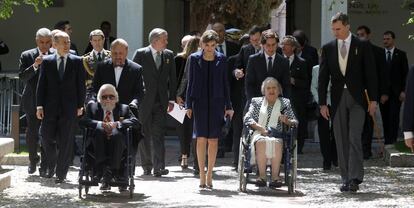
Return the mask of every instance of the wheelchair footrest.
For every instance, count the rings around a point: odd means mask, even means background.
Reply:
[[[98,186],[99,185],[98,182],[94,181],[86,180],[79,180],[79,184],[89,186]]]
[[[111,181],[110,180],[109,185],[113,187],[122,186],[127,186],[129,185],[128,181]]]

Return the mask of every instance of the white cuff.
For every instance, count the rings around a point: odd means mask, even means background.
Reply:
[[[404,139],[410,139],[414,138],[414,135],[412,131],[407,131],[405,132],[404,133]]]
[[[43,106],[37,106],[36,109],[39,110],[43,110]]]

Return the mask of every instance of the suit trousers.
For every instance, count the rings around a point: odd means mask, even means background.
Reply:
[[[398,97],[395,96],[391,94],[387,102],[383,104],[380,104],[381,115],[383,120],[384,136],[385,140],[385,144],[391,144],[395,143],[398,136],[399,123],[399,119],[401,103]]]
[[[308,102],[298,99],[291,99],[292,101],[292,106],[296,116],[299,122],[298,127],[297,137],[298,143],[298,152],[302,152],[304,146],[305,140],[305,139],[307,136],[307,128],[308,124],[307,119],[307,106],[303,104]]]
[[[330,121],[326,119],[319,115],[318,120],[318,132],[320,143],[320,148],[323,159],[323,166],[325,166],[329,167],[333,164],[337,164],[337,155],[336,144],[334,135],[332,127],[330,125]]]
[[[108,167],[113,170],[119,170],[121,166],[121,161],[126,145],[125,141],[126,137],[122,132],[117,132],[113,134],[108,138],[108,137],[104,131],[105,130],[97,129],[96,128],[94,137],[92,141],[94,147],[95,161],[95,166],[100,168],[104,167]]]
[[[352,180],[357,180],[360,184],[363,180],[364,173],[363,166],[363,160],[361,140],[361,136],[365,119],[366,112],[363,107],[356,102],[347,89],[343,89],[343,92],[333,120],[333,125],[339,164],[343,184],[344,183],[348,183]]]
[[[155,102],[152,106],[151,113],[148,119],[144,122],[143,126],[144,130],[144,137],[142,142],[140,142],[139,150],[141,159],[141,165],[144,170],[149,170],[153,168],[155,172],[165,168],[165,142],[164,135],[165,137],[166,117],[166,109],[162,108],[161,102]]]
[[[27,127],[26,132],[26,141],[29,153],[29,159],[30,163],[34,164],[35,163],[41,159],[40,167],[43,171],[46,167],[44,151],[41,145],[40,148],[40,153],[41,157],[40,159],[37,153],[40,137],[39,131],[41,122],[41,120],[37,119],[36,115],[26,114]]]
[[[233,158],[233,164],[236,168],[238,166],[240,142],[240,137],[242,136],[243,124],[243,108],[240,108],[235,111],[232,119],[233,137],[233,147],[232,147],[234,155]]]
[[[363,157],[367,159],[372,156],[372,151],[371,151],[373,135],[373,125],[374,127],[373,119],[370,115],[369,113],[366,113],[365,121],[361,139],[362,143]]]
[[[56,167],[56,176],[60,178],[65,178],[72,158],[74,141],[74,131],[77,125],[77,118],[54,117],[56,118],[51,118],[43,119],[41,126],[42,146],[44,147],[47,164],[50,171],[53,171]]]

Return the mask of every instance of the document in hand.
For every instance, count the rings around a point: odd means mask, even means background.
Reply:
[[[182,124],[186,115],[187,110],[185,108],[174,102],[170,101],[168,105],[168,109],[167,110],[168,114],[174,118],[175,119]]]

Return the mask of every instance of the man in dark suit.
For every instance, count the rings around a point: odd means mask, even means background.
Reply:
[[[38,81],[40,64],[42,63],[43,57],[52,53],[50,50],[52,42],[50,29],[42,28],[36,32],[36,46],[38,47],[23,52],[20,57],[20,61],[19,68],[20,68],[19,77],[25,84],[22,97],[21,104],[23,112],[25,112],[27,125],[26,134],[26,142],[28,147],[30,163],[28,169],[28,174],[33,174],[36,170],[37,163],[41,160],[39,172],[40,176],[44,177],[46,174],[46,164],[43,152],[43,148],[41,148],[41,154],[42,158],[39,158],[37,152],[39,140],[39,134],[40,120],[36,116],[36,88]]]
[[[262,29],[257,26],[253,26],[249,31],[249,44],[246,45],[241,48],[239,52],[238,58],[236,61],[236,68],[233,74],[237,79],[241,79],[244,77],[244,73],[246,68],[249,57],[254,54],[260,51],[261,49],[260,40],[261,34],[261,30]]]
[[[279,39],[275,32],[267,30],[262,32],[261,38],[261,42],[263,49],[261,52],[255,54],[250,56],[247,65],[245,82],[247,102],[249,102],[253,96],[254,97],[262,96],[260,88],[263,81],[268,77],[273,77],[277,79],[282,86],[283,92],[283,97],[288,97],[289,99],[291,89],[290,78],[289,65],[289,61],[280,55],[276,53],[276,48],[278,47]]]
[[[219,52],[223,53],[227,58],[231,56],[236,55],[240,50],[240,46],[237,44],[233,42],[225,40],[225,33],[226,33],[224,24],[220,22],[217,22],[212,25],[212,30],[214,30],[219,36],[219,41],[218,39],[216,50]]]
[[[128,105],[118,103],[119,99],[118,93],[113,85],[109,84],[103,84],[99,90],[97,96],[98,102],[92,102],[87,105],[86,109],[86,113],[80,124],[89,128],[93,129],[93,137],[92,141],[95,158],[95,173],[94,180],[99,181],[103,175],[101,190],[110,190],[109,182],[114,176],[120,182],[128,183],[125,176],[119,174],[127,172],[125,171],[120,171],[124,167],[121,160],[124,154],[126,146],[125,137],[126,139],[126,128],[137,125],[138,121],[130,110]],[[124,186],[120,186],[120,191],[126,190]]]
[[[143,67],[143,77],[146,89],[144,99],[140,107],[140,118],[144,125],[144,139],[139,148],[141,158],[141,162],[145,175],[151,174],[151,168],[155,177],[159,177],[169,173],[168,169],[165,169],[165,150],[164,141],[166,121],[167,112],[167,108],[169,101],[174,101],[176,97],[176,72],[173,52],[167,49],[168,39],[168,34],[164,29],[156,28],[149,33],[149,46],[137,50],[133,57],[133,61],[139,64]],[[151,150],[153,152],[151,160]]]
[[[297,136],[298,144],[298,154],[303,154],[302,150],[304,145],[305,139],[307,136],[307,123],[308,125],[306,114],[307,106],[304,104],[308,103],[308,95],[310,91],[309,84],[310,81],[308,77],[307,64],[305,60],[296,55],[296,50],[299,46],[296,40],[293,36],[288,35],[283,38],[281,43],[283,52],[285,57],[289,60],[290,70],[290,82],[292,87],[291,96],[290,98],[295,114],[299,121],[298,132]]]
[[[56,183],[63,183],[66,177],[73,151],[73,144],[74,132],[77,122],[77,116],[81,116],[85,98],[85,76],[81,58],[75,55],[69,54],[70,42],[69,35],[64,32],[58,32],[53,39],[53,43],[56,49],[56,53],[52,55],[45,57],[40,67],[39,81],[38,81],[36,97],[37,113],[36,111],[37,118],[42,120],[41,128],[42,144],[44,148],[48,166],[48,170],[47,177],[51,177],[54,175],[56,166]]]
[[[412,152],[414,152],[414,95],[414,65],[412,65],[409,71],[405,93],[407,95],[405,100],[403,118],[403,128],[405,143],[407,147],[411,149]]]
[[[64,20],[57,22],[54,27],[54,29],[57,29],[62,31],[66,33],[70,36],[71,36],[73,31],[69,21],[67,20]],[[79,54],[77,47],[75,43],[71,42],[70,45],[70,49],[74,51],[76,56],[77,55]]]
[[[93,80],[92,85],[96,94],[103,84],[111,84],[116,87],[116,89],[119,95],[119,103],[129,105],[135,116],[140,120],[140,124],[142,124],[142,118],[138,118],[138,110],[143,100],[144,95],[143,72],[142,67],[128,59],[127,60],[128,49],[128,45],[126,41],[122,39],[117,39],[111,43],[111,59],[98,63]],[[141,127],[139,126],[133,129],[133,134],[132,147],[134,157],[137,151],[139,141],[142,137],[141,132]]]
[[[100,29],[103,33],[104,34],[103,47],[105,50],[110,50],[111,43],[117,38],[110,36],[111,30],[111,26],[110,22],[106,21],[103,21],[100,26]],[[92,51],[93,50],[93,46],[90,41],[86,49],[85,48],[84,54],[86,54]]]
[[[5,54],[7,54],[9,52],[9,48],[8,47],[4,42],[4,41],[0,39],[0,55]],[[0,63],[0,72],[2,68],[1,65],[1,61]]]
[[[386,76],[389,84],[386,90],[389,93],[381,96],[380,103],[380,107],[383,120],[384,134],[385,140],[385,144],[394,144],[398,136],[399,122],[400,109],[401,105],[405,98],[405,87],[408,70],[408,62],[406,52],[396,48],[395,45],[395,36],[394,32],[390,31],[386,31],[383,36],[383,42],[384,46],[383,55],[386,61],[385,68],[385,78]]]
[[[332,83],[331,92],[333,125],[338,155],[338,160],[341,173],[342,185],[340,188],[340,192],[349,191],[356,192],[359,188],[359,184],[362,183],[364,174],[361,138],[362,131],[365,118],[365,113],[367,109],[373,117],[376,108],[378,93],[378,82],[375,64],[375,60],[371,49],[369,43],[360,40],[352,35],[350,31],[349,19],[347,15],[340,12],[333,16],[331,20],[331,27],[336,39],[323,46],[320,68],[318,93],[319,97],[320,112],[323,117],[328,120],[331,115],[326,104],[327,100],[327,91],[329,80]],[[367,89],[370,100],[369,105],[365,96],[365,89]]]
[[[374,55],[375,60],[375,64],[378,78],[378,95],[383,96],[388,96],[387,88],[389,85],[388,80],[385,75],[385,62],[384,51],[382,48],[375,45],[370,42],[370,38],[371,32],[369,28],[364,25],[362,25],[357,28],[357,35],[360,40],[366,40],[370,45]],[[366,115],[362,137],[362,141],[363,155],[364,159],[369,159],[372,155],[371,147],[373,136],[374,123],[373,116],[372,118],[368,112]],[[381,112],[376,111],[377,114]],[[378,106],[377,109],[378,111]]]

